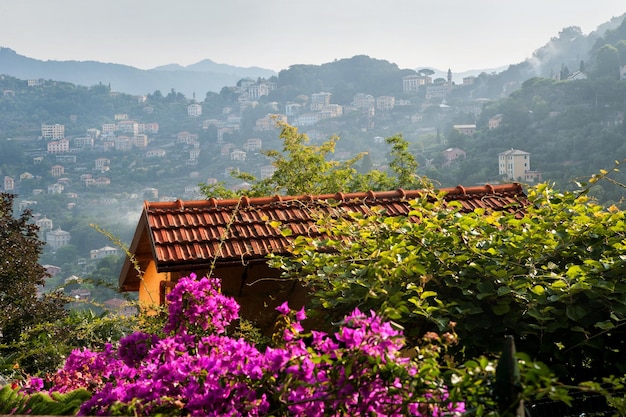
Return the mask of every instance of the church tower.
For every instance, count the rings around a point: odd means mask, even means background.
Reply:
[[[447,82],[448,90],[449,92],[452,88],[452,73],[450,67],[448,70],[447,77]]]

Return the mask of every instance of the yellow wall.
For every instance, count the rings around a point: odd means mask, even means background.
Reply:
[[[167,280],[168,273],[158,273],[154,262],[150,261],[144,272],[143,278],[139,285],[139,302],[144,306],[158,305],[160,301],[159,293],[160,289],[160,282],[166,280]]]
[[[292,309],[300,309],[307,301],[307,292],[299,283],[279,278],[279,271],[268,267],[265,263],[253,264],[216,268],[213,276],[221,279],[223,294],[233,297],[240,304],[240,316],[253,322],[267,334],[272,333],[275,320],[278,315],[275,308],[287,300]],[[207,271],[189,271],[166,273],[157,273],[154,262],[150,262],[145,272],[139,291],[139,301],[145,305],[158,304],[160,297],[160,282],[169,279],[175,282],[181,277],[186,276],[193,272],[200,278],[206,275]]]

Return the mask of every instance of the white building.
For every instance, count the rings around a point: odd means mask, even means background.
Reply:
[[[64,138],[64,134],[65,126],[61,124],[47,125],[49,124],[42,124],[41,129],[42,137],[45,139],[59,140]]]
[[[499,153],[499,175],[504,176],[509,180],[524,180],[526,177],[526,172],[530,170],[530,153],[515,149],[512,149]]]
[[[94,260],[95,259],[102,259],[109,256],[114,256],[118,255],[119,252],[117,248],[109,246],[106,246],[99,249],[95,249],[90,251],[90,259]]]
[[[110,165],[110,160],[106,158],[97,158],[95,161],[94,166],[95,164],[95,169],[101,171],[106,171]]]
[[[327,92],[316,93],[311,95],[311,103],[310,107],[311,111],[319,111],[325,106],[329,104],[332,96],[332,94]]]
[[[55,230],[47,232],[46,237],[46,243],[50,245],[53,251],[55,251],[64,246],[68,245],[71,239],[71,236],[69,232],[61,230],[59,227]]]
[[[403,93],[416,93],[419,91],[419,87],[423,85],[429,84],[432,82],[431,78],[427,76],[415,75],[404,76],[402,80],[403,82]]]
[[[187,112],[188,116],[193,117],[197,117],[201,115],[202,115],[202,107],[201,105],[196,103],[191,103],[187,108]]]
[[[395,97],[391,96],[381,96],[376,99],[376,106],[377,110],[392,110],[395,106]]]
[[[47,143],[47,151],[49,154],[62,153],[69,152],[69,140],[65,139],[61,139],[57,141],[52,141]]]
[[[4,191],[13,191],[15,187],[14,182],[14,178],[9,176],[5,176],[4,178],[3,185]]]

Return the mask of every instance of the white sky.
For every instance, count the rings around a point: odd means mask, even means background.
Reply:
[[[233,0],[0,0],[0,46],[11,48],[19,54],[42,60],[91,60],[124,64],[146,69],[172,63],[187,65],[206,59],[238,66],[257,66],[278,71],[294,64],[320,64],[361,54],[395,63],[401,68],[433,67],[458,72],[473,69],[488,69],[521,62],[565,27],[578,25],[586,35],[612,18],[626,13],[626,1],[617,0],[430,0]]]

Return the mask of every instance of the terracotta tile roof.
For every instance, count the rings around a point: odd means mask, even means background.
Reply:
[[[418,190],[406,191],[401,189],[396,191],[316,195],[318,196],[281,196],[224,200],[211,199],[207,200],[166,202],[146,202],[130,249],[138,258],[150,256],[154,259],[158,272],[208,268],[216,257],[217,266],[245,261],[264,260],[268,253],[287,253],[293,238],[302,235],[314,236],[319,235],[314,213],[338,215],[342,212],[358,212],[366,215],[372,213],[372,208],[380,207],[390,216],[407,215],[411,208],[409,201],[423,195],[424,191]],[[439,190],[445,193],[445,201],[458,201],[462,206],[462,212],[470,212],[477,208],[514,211],[527,204],[521,185],[513,184],[447,188]],[[122,289],[130,268],[130,262],[127,258],[120,279]],[[289,228],[292,232],[290,236],[281,235],[282,228]],[[275,221],[281,224],[276,228]],[[144,247],[149,243],[150,250]]]

